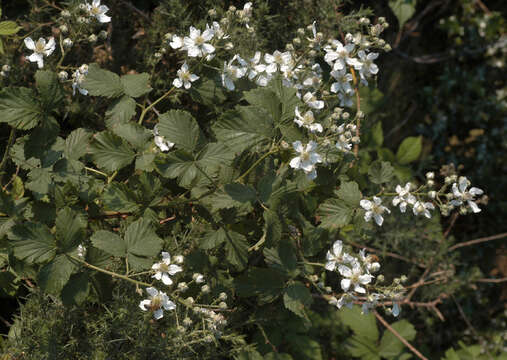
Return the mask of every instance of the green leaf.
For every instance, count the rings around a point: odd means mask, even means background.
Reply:
[[[380,121],[373,126],[372,131],[372,137],[375,144],[378,147],[382,146],[384,139],[382,127],[382,122]]]
[[[393,333],[389,331],[385,331],[383,336],[380,342],[379,351],[379,355],[385,358],[389,358],[397,356],[398,354],[402,352],[405,346]],[[413,341],[416,335],[416,331],[413,325],[406,320],[401,320],[391,324],[392,328],[398,332],[398,334],[408,341]]]
[[[0,23],[0,35],[7,36],[16,34],[18,31],[22,29],[22,27],[18,26],[16,22],[12,21],[3,21],[1,22]]]
[[[141,218],[129,225],[125,233],[124,241],[126,246],[128,260],[131,266],[135,269],[142,270],[150,267],[153,262],[151,258],[156,256],[161,251],[163,240],[157,236],[149,221]]]
[[[259,145],[264,144],[273,139],[274,135],[274,128],[270,117],[265,110],[252,106],[236,107],[236,110],[225,112],[212,127],[218,140],[224,143],[235,152],[241,152],[246,149]]]
[[[273,90],[276,94],[278,99],[281,104],[281,114],[280,119],[273,119],[279,123],[292,123],[294,116],[295,111],[295,107],[299,104],[301,104],[301,100],[297,96],[297,90],[293,87],[287,87],[283,85],[281,78],[277,78],[270,82],[269,89]]]
[[[92,244],[97,248],[106,252],[114,256],[126,256],[127,252],[127,248],[125,242],[116,234],[109,231],[103,230],[99,230],[92,235],[91,240]]]
[[[58,212],[56,220],[56,234],[59,247],[62,252],[69,252],[76,248],[81,243],[85,240],[87,224],[87,220],[84,215],[73,210],[68,207],[65,207]]]
[[[94,140],[90,146],[90,152],[94,161],[98,167],[111,172],[118,170],[130,164],[135,159],[135,154],[127,143],[119,137],[108,131],[105,131],[98,134],[94,137]]]
[[[225,242],[226,238],[225,230],[223,228],[219,228],[221,229],[211,231],[206,233],[206,234],[202,240],[199,244],[200,249],[208,250],[213,249],[217,247],[221,244]]]
[[[211,79],[207,80],[201,81],[191,87],[190,92],[192,99],[199,103],[209,106],[214,106],[222,103],[227,99],[222,86]]]
[[[89,278],[87,272],[82,272],[77,274],[72,275],[67,283],[63,288],[61,293],[62,301],[65,306],[79,305],[83,303],[86,299],[88,295],[90,286],[89,285]]]
[[[310,306],[313,300],[310,292],[304,284],[300,282],[296,282],[287,287],[283,296],[283,299],[285,307],[297,315],[301,317],[306,318],[306,314],[304,308]]]
[[[54,260],[41,268],[37,277],[38,283],[42,290],[53,295],[58,295],[69,279],[71,275],[76,268],[76,265],[65,255],[58,255]]]
[[[61,151],[53,151],[55,150],[52,145],[54,144],[60,130],[60,127],[56,119],[51,116],[49,117],[44,117],[38,126],[33,129],[28,137],[27,141],[25,143],[25,155],[29,158],[34,157],[40,159],[42,167],[47,167],[53,165],[61,156]]]
[[[267,110],[274,122],[279,122],[281,118],[282,114],[282,105],[276,93],[270,89],[262,88],[256,88],[243,94],[245,99],[251,104],[263,109]]]
[[[345,201],[338,199],[334,198],[330,198],[320,205],[318,209],[318,213],[321,217],[321,222],[320,226],[326,228],[330,230],[334,230],[342,227],[348,224],[352,217],[353,213],[353,209],[348,206]]]
[[[263,236],[265,239],[265,243],[267,247],[273,247],[277,245],[281,238],[282,234],[282,225],[279,217],[277,213],[269,209],[264,211],[263,215],[264,221],[264,225],[263,230],[264,232]]]
[[[27,223],[23,224],[17,225],[13,227],[8,235],[9,240],[14,252],[14,256],[29,263],[40,263],[45,262],[53,258],[56,253],[56,242],[49,230],[45,225],[33,223]]]
[[[292,349],[292,352],[299,355],[299,359],[312,360],[324,360],[319,343],[315,340],[307,336],[303,335],[292,335],[289,341]]]
[[[43,70],[38,70],[35,75],[36,85],[41,98],[41,102],[44,108],[48,113],[54,110],[54,108],[61,104],[64,98],[62,87],[55,72]]]
[[[48,194],[49,190],[52,183],[51,171],[47,168],[34,168],[28,173],[28,177],[29,181],[26,184],[26,188],[34,192],[41,194]]]
[[[33,90],[22,87],[16,87],[12,88],[5,88],[0,91],[0,122],[4,122],[15,128],[22,130],[28,130],[33,128],[38,124],[42,117],[42,113]]]
[[[266,303],[271,302],[277,298],[284,291],[286,277],[281,273],[273,269],[250,267],[245,273],[235,278],[234,282],[237,293],[240,297],[260,296],[262,302]]]
[[[342,182],[339,189],[336,193],[339,198],[352,207],[358,207],[360,201],[362,197],[358,184],[352,181],[350,182]]]
[[[145,148],[148,141],[152,136],[152,132],[140,125],[133,123],[126,123],[124,124],[118,124],[114,126],[110,127],[115,134],[127,141],[137,149],[141,149]]]
[[[279,353],[271,352],[267,354],[266,354],[263,359],[266,360],[293,360],[292,356],[286,353]]]
[[[398,20],[400,32],[407,19],[408,20],[411,18],[415,12],[416,8],[416,0],[389,0],[389,6]]]
[[[389,182],[393,178],[394,174],[394,170],[392,166],[389,162],[379,161],[377,160],[371,164],[368,170],[368,174],[370,181],[376,184],[380,184]]]
[[[178,184],[185,188],[192,188],[198,180],[198,170],[195,165],[196,160],[193,155],[183,150],[177,150],[169,153],[162,159],[159,158],[155,160],[157,169],[164,177],[173,178],[178,178]]]
[[[347,341],[346,346],[348,350],[353,357],[361,358],[363,360],[379,360],[381,359],[378,353],[378,350],[375,342],[373,342],[369,339],[356,335],[354,335]]]
[[[422,137],[420,136],[418,137],[409,137],[405,138],[398,148],[396,155],[396,158],[399,164],[404,165],[414,161],[418,159],[421,153],[422,149]]]
[[[340,318],[344,324],[351,328],[357,335],[363,338],[368,340],[373,343],[377,342],[379,335],[375,317],[371,312],[368,314],[362,314],[360,306],[354,306],[351,308],[343,307],[339,313]]]
[[[136,103],[134,99],[125,95],[120,98],[116,99],[112,103],[108,108],[106,112],[106,125],[109,129],[117,124],[125,123],[129,122],[131,118],[135,115],[136,111]]]
[[[238,233],[233,231],[225,231],[225,241],[226,257],[228,262],[233,265],[239,270],[243,270],[246,266],[248,262],[248,250],[249,246],[247,241],[244,235]]]
[[[102,199],[104,203],[105,208],[108,210],[120,212],[134,212],[140,209],[139,201],[136,195],[126,184],[114,182],[106,186]]]
[[[172,110],[159,116],[159,121],[158,128],[160,135],[164,136],[166,140],[175,143],[178,147],[190,152],[194,151],[198,143],[200,136],[200,130],[197,123],[190,113],[180,110]]]
[[[90,95],[95,96],[102,96],[110,98],[118,97],[124,94],[124,88],[119,76],[112,72],[100,68],[99,65],[94,63],[89,65],[88,73],[85,78],[82,85],[84,89],[88,90]]]
[[[82,128],[78,128],[70,133],[65,141],[65,145],[64,154],[66,158],[73,160],[77,160],[86,154],[88,150],[88,146],[92,135],[88,130]]]
[[[224,186],[224,192],[230,196],[232,200],[242,203],[249,202],[256,202],[256,193],[255,189],[250,186],[237,183],[229,184]]]
[[[134,98],[141,96],[151,91],[152,89],[149,84],[150,75],[147,73],[143,73],[139,74],[129,74],[121,76],[120,80],[123,86],[125,93],[130,96]]]

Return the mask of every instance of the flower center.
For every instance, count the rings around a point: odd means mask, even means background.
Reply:
[[[97,7],[92,7],[91,9],[91,13],[94,15],[99,15],[101,12],[99,8]]]
[[[162,297],[159,295],[155,295],[151,300],[150,309],[153,311],[160,309],[162,305]]]
[[[373,213],[378,214],[382,214],[384,210],[383,210],[382,206],[373,205],[372,210]]]
[[[310,153],[306,151],[303,151],[300,156],[302,161],[308,161],[310,158]]]
[[[303,117],[303,122],[306,124],[312,124],[314,119],[312,115],[311,114],[307,112]]]
[[[205,39],[200,35],[196,37],[194,41],[196,45],[200,46],[201,45],[205,43]]]
[[[159,271],[164,272],[168,272],[169,268],[169,266],[168,265],[164,263],[160,263],[159,267]]]
[[[35,46],[35,52],[38,53],[43,53],[45,49],[45,44],[39,41],[38,40]]]

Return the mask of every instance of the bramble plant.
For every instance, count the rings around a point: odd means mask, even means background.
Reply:
[[[384,20],[359,15],[348,22],[348,31],[323,35],[316,21],[297,30],[294,40],[283,49],[264,50],[256,47],[255,6],[251,2],[222,11],[210,9],[206,21],[191,27],[186,32],[166,33],[149,63],[119,74],[83,55],[94,44],[109,41],[111,19],[106,1],[88,2],[73,1],[51,14],[60,28],[52,34],[43,25],[13,41],[25,58],[24,64],[3,65],[0,96],[0,123],[10,133],[0,165],[0,234],[3,268],[12,274],[12,285],[23,279],[68,307],[111,302],[113,291],[135,302],[145,330],[185,359],[204,346],[229,349],[228,357],[256,353],[240,330],[248,317],[254,325],[259,311],[287,311],[309,326],[313,303],[324,302],[353,317],[360,313],[369,321],[384,320],[378,309],[397,318],[411,300],[406,275],[384,267],[378,256],[356,244],[381,232],[389,218],[436,223],[441,216],[474,215],[486,201],[484,192],[454,170],[428,171],[423,179],[412,175],[409,164],[419,159],[422,151],[422,137],[406,137],[390,160],[370,157],[368,141],[383,144],[382,126],[362,128],[369,115],[363,110],[364,93],[374,91],[380,69],[374,62],[391,47],[380,37],[389,24]],[[407,344],[385,334],[379,348],[385,359],[398,356]],[[392,325],[410,341],[415,337],[415,329],[404,319]],[[288,359],[274,349],[265,356]],[[236,51],[240,42],[252,45],[240,53]],[[262,325],[258,325],[266,344],[270,343]],[[353,355],[361,356],[357,337]],[[375,335],[368,339],[376,343],[379,335],[375,324]],[[356,332],[354,321],[342,320]]]

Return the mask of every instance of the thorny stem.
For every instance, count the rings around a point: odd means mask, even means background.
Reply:
[[[245,177],[252,171],[266,158],[270,155],[271,155],[277,152],[279,150],[277,149],[273,149],[275,150],[270,150],[270,151],[266,153],[257,160],[248,170],[235,180],[235,182],[242,182]]]
[[[353,78],[354,88],[355,93],[356,97],[357,108],[356,115],[356,135],[359,139],[360,135],[360,116],[358,116],[361,110],[360,96],[359,94],[357,77],[355,71],[353,67],[350,67],[351,73]],[[358,153],[358,144],[354,144],[354,154],[357,159]]]
[[[10,149],[15,139],[15,128],[11,128],[10,134],[2,160],[0,163],[0,184],[2,183],[3,179],[3,173],[4,175],[3,169],[6,165]]]
[[[174,86],[169,89],[169,90],[156,100],[153,102],[142,111],[139,119],[138,124],[141,125],[145,116],[148,111],[161,101],[171,94],[176,88],[175,86]]]

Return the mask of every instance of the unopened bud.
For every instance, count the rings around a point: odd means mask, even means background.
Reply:
[[[285,141],[282,140],[281,142],[281,146],[283,149],[287,149],[289,148],[289,144]]]
[[[179,282],[177,286],[180,291],[185,292],[187,289],[188,291],[188,286],[186,282]]]
[[[181,334],[185,333],[186,330],[185,329],[183,326],[177,326],[176,331],[177,329],[177,332]]]
[[[429,197],[433,199],[435,199],[437,194],[436,191],[429,191],[428,194]]]
[[[86,10],[87,6],[86,8],[86,4],[82,3],[80,3],[78,7],[80,10]]]
[[[181,255],[176,255],[174,258],[174,262],[178,264],[182,264],[184,261],[184,257]]]
[[[391,48],[390,44],[386,44],[383,48],[384,51],[388,52],[392,50],[392,46]]]
[[[231,42],[229,42],[225,44],[224,48],[227,50],[232,50],[234,48],[234,44]]]
[[[188,297],[185,299],[185,303],[186,302],[191,305],[192,303],[193,305],[195,301],[193,297]]]
[[[183,325],[187,327],[190,327],[191,326],[193,322],[189,317],[185,317],[183,320]]]
[[[228,305],[227,307],[227,303],[226,303],[222,301],[223,302],[220,302],[218,306],[219,306],[220,309],[227,309]]]
[[[225,292],[221,292],[219,295],[219,300],[225,301],[227,298],[227,294]]]
[[[65,71],[60,71],[58,74],[58,78],[60,81],[64,81],[68,79],[68,73]]]
[[[311,57],[315,57],[317,56],[317,52],[314,50],[310,50],[309,55]]]
[[[291,43],[287,43],[285,47],[286,49],[286,50],[290,51],[294,51],[294,47]]]
[[[326,286],[325,288],[324,286],[324,289],[327,293],[331,293],[332,292],[332,288],[330,286]]]
[[[81,24],[86,23],[86,19],[82,16],[80,16],[77,18],[77,22]]]
[[[103,40],[106,40],[108,36],[108,32],[105,30],[101,30],[99,33],[99,38]]]
[[[304,35],[305,33],[305,29],[301,28],[298,28],[297,30],[297,34],[300,35]],[[312,31],[311,28],[310,31]]]
[[[215,9],[213,8],[208,10],[208,14],[210,17],[214,17],[217,16],[217,13]]]
[[[71,13],[67,10],[62,10],[61,13],[60,13],[62,17],[70,17],[71,15]]]
[[[192,277],[194,281],[198,284],[206,282],[205,281],[204,276],[202,274],[198,273],[194,273]]]
[[[10,65],[6,64],[2,66],[2,71],[6,72],[6,73],[10,72],[11,68]]]
[[[434,172],[427,172],[426,174],[426,178],[429,179],[433,180],[435,176]]]
[[[384,279],[384,275],[381,274],[377,276],[377,281],[380,283],[384,282],[385,278]]]
[[[353,35],[351,33],[347,33],[345,37],[345,41],[348,42],[352,42],[353,40]]]
[[[433,187],[435,184],[433,180],[429,180],[428,179],[427,184],[429,187]]]
[[[342,119],[347,120],[350,118],[350,114],[347,112],[343,112],[341,115]]]
[[[370,24],[370,20],[367,18],[364,17],[360,18],[359,22],[364,25],[366,25]]]
[[[67,25],[63,24],[59,26],[59,28],[62,33],[65,34],[68,32],[68,28]]]
[[[209,285],[205,284],[207,285],[203,285],[201,288],[201,292],[205,294],[209,293],[210,292],[210,288]]]
[[[72,47],[73,43],[73,41],[69,38],[65,38],[63,41],[63,45],[65,48],[69,48]]]
[[[96,35],[95,34],[91,34],[88,38],[88,41],[91,43],[95,43],[97,40],[98,39]]]
[[[400,279],[402,283],[405,283],[408,279],[406,275],[402,275]]]
[[[228,11],[233,12],[237,11],[236,10],[236,7],[232,5],[231,5],[228,10]]]
[[[154,56],[155,59],[160,59],[162,57],[162,53],[158,52],[155,52],[153,56]]]
[[[301,45],[301,39],[297,37],[295,38],[293,38],[292,43],[297,46]]]

